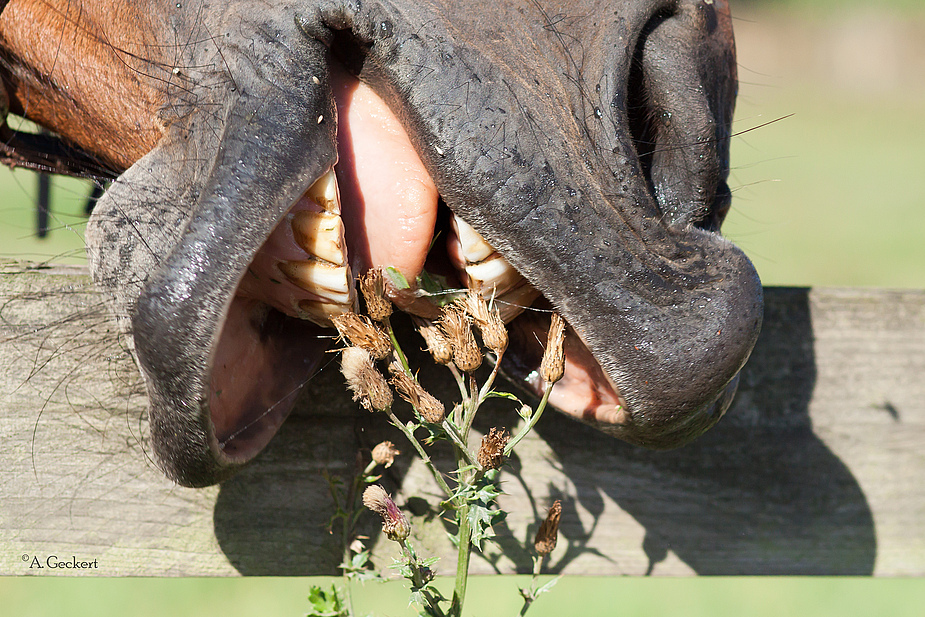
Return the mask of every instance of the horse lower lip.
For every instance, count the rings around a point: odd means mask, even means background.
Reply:
[[[569,327],[565,340],[566,365],[564,377],[554,385],[550,395],[550,403],[568,415],[598,427],[621,425],[631,420],[628,408],[619,390],[606,375],[602,368],[574,330]],[[552,308],[546,300],[542,298],[532,305],[539,310],[527,311],[509,325],[510,346],[502,367],[508,376],[522,383],[537,395],[542,394],[544,383],[538,373],[541,359],[549,321],[548,313]]]

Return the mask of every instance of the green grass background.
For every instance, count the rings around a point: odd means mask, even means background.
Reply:
[[[527,615],[567,617],[878,617],[921,617],[925,603],[925,584],[912,580],[761,578],[735,578],[663,579],[573,577],[564,579],[551,592],[538,599]],[[310,580],[301,578],[250,579],[27,579],[0,579],[0,597],[5,615],[80,617],[169,617],[191,615],[233,617],[301,617],[308,608],[305,599]],[[515,585],[527,581],[522,577],[473,577],[467,614],[485,617],[516,616],[520,608]],[[363,594],[355,609],[374,611],[378,615],[413,615],[407,608],[407,592],[397,583],[373,587]]]
[[[918,25],[925,32],[925,7],[920,0],[896,0],[875,5],[853,0],[781,0],[777,2],[733,2],[739,41],[741,89],[736,119],[731,181],[736,197],[724,232],[750,255],[766,285],[833,285],[925,288],[925,79],[920,62],[891,82],[863,73],[833,82],[824,62],[793,54],[793,48],[812,49],[816,31],[837,29],[839,21],[891,18]],[[723,617],[801,615],[824,617],[925,615],[925,582],[919,580],[748,578],[663,579],[568,577],[535,604],[530,615],[642,616],[670,615]],[[146,615],[300,616],[306,611],[308,586],[333,579],[60,579],[0,578],[0,614],[89,616]],[[15,256],[41,261],[83,263],[83,204],[90,186],[78,181],[55,179],[52,232],[46,241],[33,238],[35,178],[24,171],[0,171],[0,257]],[[527,582],[519,577],[476,577],[470,587],[469,615],[516,615],[519,605],[516,587]],[[401,582],[368,586],[359,593],[357,609],[383,615],[409,615]],[[911,59],[921,48],[899,49]],[[868,52],[875,57],[881,50],[873,45]],[[857,46],[872,44],[860,36]]]

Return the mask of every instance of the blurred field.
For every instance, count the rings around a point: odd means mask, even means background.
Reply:
[[[741,88],[733,149],[734,205],[724,232],[751,256],[766,285],[862,285],[925,288],[925,8],[920,0],[895,0],[887,5],[848,0],[816,0],[807,10],[799,0],[783,0],[757,12],[754,2],[733,2],[738,39]],[[676,615],[695,617],[807,615],[827,617],[923,615],[925,583],[916,580],[800,579],[722,579],[668,580],[571,578],[539,600],[529,614],[538,617],[557,615],[609,616]],[[80,616],[196,614],[299,616],[305,613],[309,579],[232,580],[52,580],[0,579],[3,614]],[[51,239],[34,240],[34,177],[23,172],[11,173],[0,169],[0,254],[44,261],[82,261],[82,205],[90,186],[70,181],[56,184]],[[470,614],[488,616],[517,614],[516,579],[480,578],[472,584]],[[409,615],[400,585],[367,586],[357,608],[381,615]],[[757,130],[748,129],[789,116]]]
[[[730,183],[736,198],[723,232],[748,253],[766,285],[820,285],[925,287],[925,118],[925,16],[869,8],[827,16],[795,18],[791,12],[739,13],[735,24],[740,68],[740,94],[736,115]]]
[[[538,599],[527,615],[569,617],[775,617],[790,616],[823,617],[920,617],[925,603],[925,586],[914,580],[826,579],[728,579],[644,579],[587,577],[565,579],[550,593]],[[6,614],[27,616],[108,617],[155,617],[197,615],[220,615],[224,617],[302,617],[307,609],[307,581],[303,579],[193,579],[171,580],[107,579],[0,579],[0,592]],[[526,584],[526,577],[478,577],[469,584],[473,602],[467,616],[492,617],[517,615],[520,607],[516,586]],[[361,616],[368,610],[379,616],[411,616],[405,590],[392,583],[382,586],[368,586],[356,608]]]

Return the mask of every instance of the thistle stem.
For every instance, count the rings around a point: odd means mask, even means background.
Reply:
[[[461,617],[467,586],[469,561],[471,553],[471,528],[469,520],[469,503],[458,504],[456,516],[459,523],[458,534],[458,553],[456,579],[452,603],[449,614],[454,617]]]
[[[463,376],[453,363],[449,363],[451,364],[446,365],[453,375],[458,387],[460,391],[461,397],[464,401],[468,399],[468,393],[466,390],[465,382]]]
[[[344,514],[342,528],[342,542],[343,552],[342,564],[349,564],[351,559],[350,537],[359,511],[358,497],[365,478],[369,476],[377,465],[376,461],[370,461],[361,474],[355,475],[349,491],[346,497],[346,510]],[[345,566],[342,571],[348,614],[354,615],[350,583],[350,576]]]
[[[536,555],[533,559],[533,581],[535,582],[540,575],[542,568],[542,564],[544,560],[544,555]]]
[[[474,375],[469,375],[469,394],[468,405],[465,406],[465,410],[462,422],[462,434],[464,438],[467,438],[477,411],[482,401],[480,396],[477,382]]]
[[[427,603],[428,613],[434,617],[445,617],[445,614],[439,605],[439,600],[433,596],[431,592],[423,588],[427,582],[419,564],[418,558],[411,545],[404,540],[400,540],[399,543],[404,553],[406,554],[412,574],[410,580],[414,588],[421,590],[421,593]]]
[[[443,478],[442,474],[436,468],[431,459],[410,429],[395,416],[390,408],[387,413],[392,425],[402,431],[405,436],[412,444],[440,487],[448,497],[452,497],[453,493],[448,486]]]
[[[387,318],[382,322],[385,327],[394,350],[404,370],[410,375],[411,373],[410,367],[406,357],[403,352],[388,318]]]
[[[504,449],[504,456],[507,457],[517,444],[530,432],[542,415],[547,405],[549,397],[553,384],[548,384],[538,407],[524,427],[508,442]]]
[[[497,354],[491,373],[479,392],[479,402],[484,402],[491,390],[494,382],[499,372],[502,358],[503,358],[503,351]]]
[[[442,426],[453,442],[459,454],[463,456],[469,464],[480,470],[480,465],[477,463],[476,458],[470,451],[465,440],[459,433],[457,429],[446,417],[443,421]]]

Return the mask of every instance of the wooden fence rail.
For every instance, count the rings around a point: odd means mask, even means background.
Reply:
[[[523,548],[552,499],[563,499],[562,535],[548,569],[573,574],[840,574],[925,575],[925,292],[848,289],[766,289],[766,317],[760,341],[742,377],[735,404],[718,426],[692,445],[673,452],[649,452],[618,442],[557,414],[547,415],[505,472],[503,507],[510,513],[484,557],[474,557],[473,572],[528,572],[531,560]],[[139,378],[82,270],[0,263],[0,575],[44,574],[135,575],[298,575],[335,573],[339,558],[338,538],[325,530],[332,508],[323,473],[350,474],[358,450],[399,435],[377,416],[358,412],[343,390],[341,376],[330,367],[308,385],[302,404],[255,463],[224,485],[195,491],[170,484],[150,461]],[[426,503],[437,492],[420,463],[404,455],[382,480],[412,517],[415,539],[423,550],[443,556],[443,572],[452,570],[453,554],[441,520]],[[395,546],[379,536],[372,516],[364,522],[378,564],[389,564]],[[513,411],[493,408],[477,428],[514,423]],[[452,391],[452,384],[435,370],[424,370],[422,379],[435,390]],[[51,568],[51,557],[83,567]]]

